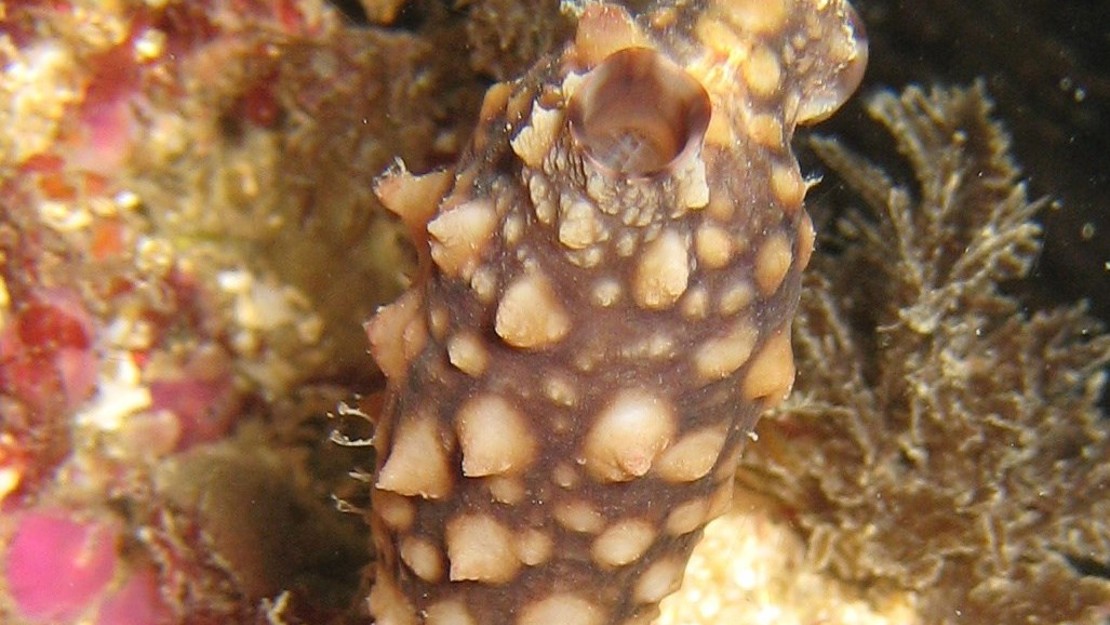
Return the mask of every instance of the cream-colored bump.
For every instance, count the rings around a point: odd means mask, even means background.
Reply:
[[[660,332],[623,345],[619,348],[621,357],[635,361],[654,359],[664,359],[673,357],[676,351],[675,340],[670,336]]]
[[[415,611],[405,595],[385,570],[383,565],[379,562],[377,573],[368,598],[368,605],[371,614],[377,622],[393,625],[418,625]]]
[[[742,49],[746,43],[740,39],[733,25],[723,22],[718,14],[712,11],[706,11],[701,14],[695,26],[696,39],[717,54],[714,56],[726,58],[737,50]],[[714,8],[727,0],[718,0],[713,3]],[[726,142],[719,145],[732,145]],[[714,111],[718,110],[718,106],[714,106]]]
[[[405,363],[412,363],[426,345],[428,336],[427,325],[425,319],[418,315],[413,317],[405,326],[401,334],[402,353]]]
[[[756,254],[754,272],[757,284],[764,294],[771,294],[778,290],[786,276],[793,260],[793,247],[790,241],[784,233],[776,232],[763,241]]]
[[[797,240],[797,256],[800,269],[805,269],[808,265],[814,250],[816,234],[812,220],[807,213],[803,213],[799,225]]]
[[[616,245],[617,255],[622,258],[626,258],[635,253],[639,245],[639,235],[638,231],[629,229],[621,231],[617,236]]]
[[[641,603],[657,603],[666,596],[678,589],[681,583],[681,579],[684,567],[684,563],[678,558],[665,558],[652,564],[644,574],[636,581],[633,591],[634,600]]]
[[[633,282],[633,293],[638,306],[649,309],[663,309],[671,307],[686,290],[688,283],[690,269],[687,257],[687,245],[682,235],[674,230],[665,230],[661,235],[645,247],[637,265]]]
[[[734,477],[743,451],[743,445],[734,443],[731,449],[725,453],[724,459],[718,464],[718,468],[714,473],[714,478],[718,480],[724,480]]]
[[[742,282],[731,286],[725,289],[721,294],[718,306],[718,310],[722,316],[731,316],[744,309],[751,304],[755,296],[754,289],[747,282]]]
[[[655,467],[656,471],[661,478],[669,482],[682,483],[695,481],[705,476],[710,472],[717,460],[724,445],[727,434],[727,426],[721,425],[697,430],[681,437],[661,455]]]
[[[556,593],[542,600],[531,603],[523,609],[516,625],[601,625],[604,621],[604,616],[600,610],[590,602],[572,593]]]
[[[486,265],[476,267],[472,273],[470,280],[470,287],[480,301],[486,304],[493,302],[497,294],[498,284],[497,274],[493,267]]]
[[[455,367],[473,377],[480,377],[485,371],[489,360],[488,353],[480,338],[474,332],[464,331],[450,337],[447,342],[448,359]]]
[[[415,516],[415,507],[409,498],[383,490],[377,490],[373,493],[372,508],[388,527],[398,531],[405,531],[411,526]]]
[[[449,276],[468,278],[480,260],[481,255],[495,230],[497,219],[492,203],[487,200],[477,200],[461,204],[443,212],[428,224],[427,229],[433,240],[431,246],[431,254],[438,267]]]
[[[529,112],[533,108],[536,97],[536,92],[532,85],[524,84],[518,81],[513,84],[516,88],[510,97],[505,110],[505,117],[509,120],[522,120],[526,118]]]
[[[591,548],[591,553],[595,561],[604,566],[615,567],[627,565],[639,559],[647,550],[651,546],[656,534],[655,528],[649,522],[639,519],[628,519],[614,523],[604,530],[595,540]]]
[[[615,279],[609,278],[604,278],[596,282],[593,286],[591,292],[591,298],[593,303],[600,307],[610,307],[619,301],[621,295],[622,289],[620,282]]]
[[[731,476],[720,484],[710,497],[708,519],[716,518],[728,512],[731,508],[735,490],[734,479]]]
[[[735,212],[736,207],[729,192],[725,187],[717,186],[711,191],[709,203],[706,209],[706,213],[715,220],[722,223],[729,222]]]
[[[508,100],[512,93],[513,83],[503,82],[494,84],[486,93],[483,99],[479,114],[479,119],[483,121],[491,121],[496,117],[500,115],[507,105]]]
[[[709,503],[705,498],[699,497],[679,505],[669,513],[665,523],[665,530],[672,535],[683,535],[694,531],[708,521]]]
[[[528,167],[535,169],[539,168],[554,142],[562,121],[562,113],[560,109],[546,110],[536,101],[533,105],[528,125],[521,129],[514,138],[509,141],[512,149]]]
[[[409,362],[408,354],[413,352],[412,346],[406,345],[405,330],[412,325],[412,321],[422,315],[421,301],[416,291],[409,290],[391,304],[380,308],[372,320],[366,325],[366,329],[374,358],[382,372],[391,380],[402,380],[407,370]]]
[[[778,149],[784,146],[783,129],[781,123],[773,116],[769,114],[757,114],[749,119],[747,123],[747,130],[750,137],[757,143],[762,146],[773,149]]]
[[[512,282],[505,292],[497,308],[494,331],[507,343],[519,348],[536,349],[551,346],[565,337],[570,328],[570,318],[547,279],[537,272],[530,272]]]
[[[502,227],[502,235],[507,245],[516,245],[524,233],[524,222],[522,218],[519,214],[511,214],[504,219]]]
[[[645,475],[650,469],[655,458],[670,442],[675,432],[676,418],[673,409],[667,400],[642,390],[622,390],[601,412],[587,434],[584,445],[585,462],[588,469],[595,477],[604,481],[626,481]]]
[[[433,335],[437,340],[442,341],[446,335],[449,325],[450,317],[446,308],[442,306],[437,306],[428,313],[428,325]]]
[[[491,516],[480,514],[464,514],[449,520],[446,525],[446,543],[450,569],[449,578],[453,581],[471,580],[495,584],[507,583],[515,577],[521,565],[514,547],[514,537],[511,531]]]
[[[519,477],[499,475],[487,478],[487,486],[491,496],[495,501],[509,505],[515,505],[522,502],[526,493],[523,481]]]
[[[450,170],[436,171],[421,175],[414,175],[407,171],[403,163],[399,163],[375,182],[374,191],[387,209],[399,216],[410,229],[415,230],[423,227],[434,214],[440,199],[447,190],[454,178]]]
[[[590,503],[584,500],[566,500],[557,505],[554,511],[555,520],[565,528],[574,532],[596,534],[604,528],[605,518]]]
[[[552,197],[552,193],[551,186],[546,179],[539,175],[532,175],[528,177],[528,186],[530,198],[532,202],[537,219],[542,223],[546,225],[550,225],[555,217],[557,207]]]
[[[440,552],[432,543],[425,539],[410,535],[404,537],[401,541],[399,552],[401,560],[419,577],[428,583],[437,583],[443,575],[443,561]]]
[[[768,46],[758,45],[752,52],[742,67],[742,74],[745,82],[751,92],[761,97],[769,97],[778,93],[781,85],[782,69],[778,57]]]
[[[456,425],[459,443],[462,453],[462,469],[464,476],[473,477],[517,473],[527,468],[535,458],[536,442],[530,430],[530,425],[522,414],[503,397],[490,394],[482,394],[467,400],[458,411]]]
[[[776,405],[785,399],[793,385],[795,370],[790,339],[790,330],[788,325],[779,329],[769,338],[759,353],[755,356],[742,384],[742,393],[745,398],[751,400],[762,400],[769,406]]]
[[[521,562],[529,566],[536,566],[545,562],[549,559],[553,551],[553,540],[549,533],[536,528],[527,528],[516,535],[516,551]]]
[[[573,487],[578,483],[579,477],[578,472],[568,462],[559,462],[552,470],[552,480],[561,487],[568,489]]]
[[[445,600],[434,604],[428,607],[425,625],[477,625],[477,623],[470,613],[463,601],[459,600]]]
[[[717,269],[725,266],[731,261],[733,249],[731,239],[726,230],[714,224],[706,222],[699,227],[695,234],[695,252],[700,264],[709,269]]]
[[[583,66],[591,68],[616,51],[631,47],[640,47],[651,46],[651,42],[642,31],[639,24],[631,18],[627,11],[618,5],[603,3],[587,3],[584,7],[576,32],[574,50],[578,60]]]
[[[689,319],[696,320],[704,319],[708,313],[709,301],[709,296],[707,290],[703,287],[699,286],[689,290],[680,305],[683,315]]]
[[[589,203],[585,201],[572,202],[563,212],[559,221],[558,236],[561,243],[572,250],[581,250],[601,240],[604,236],[604,227],[598,218],[596,209]]]
[[[564,102],[569,101],[577,91],[585,77],[585,73],[579,73],[571,70],[564,78],[559,88]]]
[[[714,4],[721,12],[741,33],[766,34],[779,33],[785,26],[789,15],[791,0],[717,0]]]
[[[770,182],[772,191],[783,207],[784,211],[788,214],[792,214],[799,209],[805,196],[806,186],[796,164],[777,163],[772,166]]]
[[[676,181],[677,191],[676,195],[681,206],[690,209],[700,209],[705,207],[709,200],[709,187],[706,178],[705,161],[698,157],[687,169],[679,174]]]
[[[578,400],[578,395],[571,380],[559,374],[554,374],[546,378],[543,383],[543,388],[544,394],[550,401],[561,406],[569,407],[573,407]]]
[[[584,269],[590,269],[598,266],[605,260],[605,251],[600,247],[595,246],[580,250],[568,250],[565,257],[571,262],[577,266]]]
[[[447,452],[435,420],[429,416],[420,415],[411,417],[402,417],[397,432],[385,463],[381,468],[376,485],[379,489],[391,491],[402,495],[419,496],[430,499],[442,498],[450,493],[453,485],[453,472],[449,466]]]
[[[704,139],[704,145],[727,149],[731,149],[734,144],[733,126],[726,109],[714,102]],[[708,200],[712,203],[712,192]],[[699,26],[706,20],[699,20]]]
[[[722,379],[733,373],[748,361],[758,337],[758,332],[748,319],[742,319],[732,325],[724,335],[706,340],[694,352],[695,369],[704,381],[714,381]]]

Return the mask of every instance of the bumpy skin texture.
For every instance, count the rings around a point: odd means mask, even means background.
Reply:
[[[586,5],[575,40],[560,56],[542,61],[525,78],[490,88],[472,144],[454,170],[413,176],[399,167],[379,180],[378,195],[408,223],[421,253],[421,271],[412,289],[367,325],[372,349],[390,384],[374,440],[377,457],[369,517],[377,553],[369,609],[380,625],[591,625],[648,623],[658,614],[657,602],[676,588],[704,523],[727,509],[740,450],[760,412],[785,397],[795,376],[788,334],[803,269],[813,249],[813,228],[802,206],[806,185],[788,144],[795,125],[829,116],[859,83],[867,48],[856,16],[845,2],[833,0],[719,0],[658,7],[634,20],[621,8],[599,3]]]

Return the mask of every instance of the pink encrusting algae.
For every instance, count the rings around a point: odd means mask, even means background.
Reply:
[[[10,595],[18,612],[35,622],[49,623],[72,620],[85,612],[111,582],[119,563],[117,534],[114,528],[102,522],[74,520],[71,514],[61,510],[28,512],[19,517],[14,535],[3,558],[5,581]]]
[[[96,625],[164,625],[173,621],[172,615],[160,593],[160,580],[155,570],[145,569],[136,572],[115,592],[105,599],[98,612]]]

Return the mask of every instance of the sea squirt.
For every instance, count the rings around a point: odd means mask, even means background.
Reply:
[[[866,61],[866,42],[857,16],[844,0],[717,0],[661,4],[634,19],[619,5],[586,3],[573,42],[517,80],[492,86],[485,98],[472,141],[453,169],[414,176],[399,165],[378,180],[377,194],[409,227],[421,258],[413,288],[366,325],[373,353],[389,383],[382,412],[377,418],[370,512],[375,558],[369,609],[379,625],[593,625],[651,623],[663,597],[675,590],[703,525],[728,508],[739,453],[760,412],[786,397],[794,377],[789,324],[799,296],[800,275],[813,249],[814,229],[801,204],[807,187],[789,144],[795,126],[829,116],[856,89]]]

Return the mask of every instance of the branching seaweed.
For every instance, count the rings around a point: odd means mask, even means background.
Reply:
[[[760,443],[749,448],[745,481],[776,494],[795,510],[815,564],[862,583],[889,584],[920,591],[926,623],[1101,623],[1110,607],[1110,426],[1097,409],[1110,357],[1110,337],[1078,307],[1031,312],[1001,284],[1026,277],[1039,250],[1040,227],[1031,219],[1044,203],[1029,201],[1001,127],[989,119],[990,104],[980,84],[973,88],[877,94],[869,104],[870,113],[888,129],[914,174],[914,184],[903,185],[835,140],[814,139],[813,149],[871,209],[850,211],[835,234],[841,253],[817,255],[797,323],[798,391],[783,414],[760,424]]]

